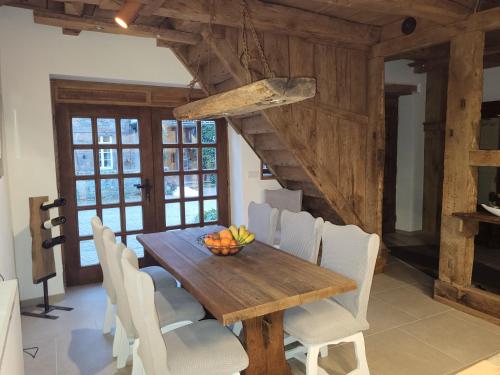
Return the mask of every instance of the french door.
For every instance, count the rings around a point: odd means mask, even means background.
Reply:
[[[63,230],[67,240],[63,248],[66,279],[68,286],[100,281],[102,277],[93,241],[90,220],[93,216],[99,216],[105,225],[112,229],[116,236],[138,255],[141,265],[153,263],[136,239],[137,234],[218,223],[227,224],[228,220],[226,124],[222,122],[208,121],[191,121],[177,122],[172,115],[172,111],[138,107],[81,105],[61,104],[56,107],[57,157],[59,174],[58,178],[60,193],[68,201],[62,212],[68,218]]]

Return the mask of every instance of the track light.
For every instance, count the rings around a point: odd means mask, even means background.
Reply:
[[[128,28],[129,24],[133,22],[137,16],[142,7],[142,2],[135,0],[126,1],[121,9],[115,17],[115,21],[120,27],[124,28]]]

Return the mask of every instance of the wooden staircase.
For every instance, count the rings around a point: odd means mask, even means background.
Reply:
[[[242,136],[255,152],[268,166],[283,187],[304,190],[303,209],[334,223],[350,223],[358,225],[371,232],[379,232],[381,228],[381,217],[368,213],[372,199],[382,199],[375,194],[381,188],[362,181],[371,158],[373,163],[381,163],[369,149],[371,138],[363,133],[363,128],[369,129],[369,109],[368,100],[358,95],[368,96],[366,91],[343,87],[341,82],[337,82],[337,88],[358,92],[348,94],[354,98],[347,102],[339,94],[334,100],[340,102],[344,101],[346,109],[336,104],[330,106],[326,94],[332,90],[325,81],[334,78],[319,62],[313,62],[314,68],[305,64],[292,66],[292,57],[298,58],[300,53],[314,53],[315,50],[297,51],[297,47],[313,45],[299,39],[289,40],[287,36],[262,34],[265,52],[273,71],[279,76],[316,76],[318,81],[318,97],[302,103],[228,119],[235,131]],[[193,76],[198,77],[199,83],[207,94],[219,93],[246,84],[246,73],[241,63],[241,43],[238,29],[218,27],[210,31],[202,30],[203,41],[195,46],[171,46],[172,50]],[[366,51],[343,50],[342,55],[347,54],[361,71],[359,85],[366,85],[368,65]],[[353,151],[343,148],[348,147],[344,141],[332,138],[331,129],[338,125],[343,129],[342,137],[349,138],[348,132],[353,131],[353,136],[360,139],[359,143],[353,141],[353,147],[359,146],[354,152],[360,152],[359,161]],[[386,258],[382,253],[377,268],[382,269]],[[318,46],[312,48],[323,49],[332,55],[331,47]],[[367,163],[360,168],[349,164],[359,162]],[[256,71],[263,71],[255,64],[251,67]],[[181,31],[184,25],[175,25]],[[360,108],[355,113],[351,108]],[[250,45],[250,49],[255,49],[256,45]],[[320,74],[313,70],[322,70]],[[286,48],[281,48],[286,41]],[[345,168],[344,176],[341,168]],[[383,122],[383,109],[381,115]]]

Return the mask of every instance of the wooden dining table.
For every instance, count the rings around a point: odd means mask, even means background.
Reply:
[[[242,320],[243,326],[242,341],[249,357],[249,365],[243,374],[248,375],[292,375],[285,358],[284,341],[284,311],[289,308],[354,290],[357,286],[354,281],[341,275],[306,261],[263,243],[256,241],[248,245],[236,256],[214,256],[198,241],[201,235],[221,230],[221,226],[207,226],[202,228],[194,228],[141,235],[137,238],[147,252],[162,266],[181,282],[183,287],[195,297],[215,319],[225,326]]]

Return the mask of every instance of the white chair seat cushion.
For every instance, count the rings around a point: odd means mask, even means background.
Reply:
[[[292,336],[307,344],[318,344],[333,341],[365,330],[369,328],[368,322],[358,322],[350,312],[341,305],[330,299],[324,299],[311,303],[302,305],[285,311],[285,331]]]
[[[205,312],[201,304],[185,290],[181,288],[171,287],[169,288],[162,288],[155,291],[154,299],[160,325],[162,327],[166,325],[186,320],[194,322],[198,321],[204,318]]]
[[[169,287],[173,287],[177,286],[177,282],[175,278],[166,270],[159,266],[149,266],[140,269],[140,271],[147,273],[152,279],[156,290],[157,289]]]
[[[248,365],[248,357],[238,340],[228,329],[222,326],[216,320],[206,320],[182,327],[164,334],[163,338],[168,349],[168,365],[171,375],[231,375],[245,369]]]

